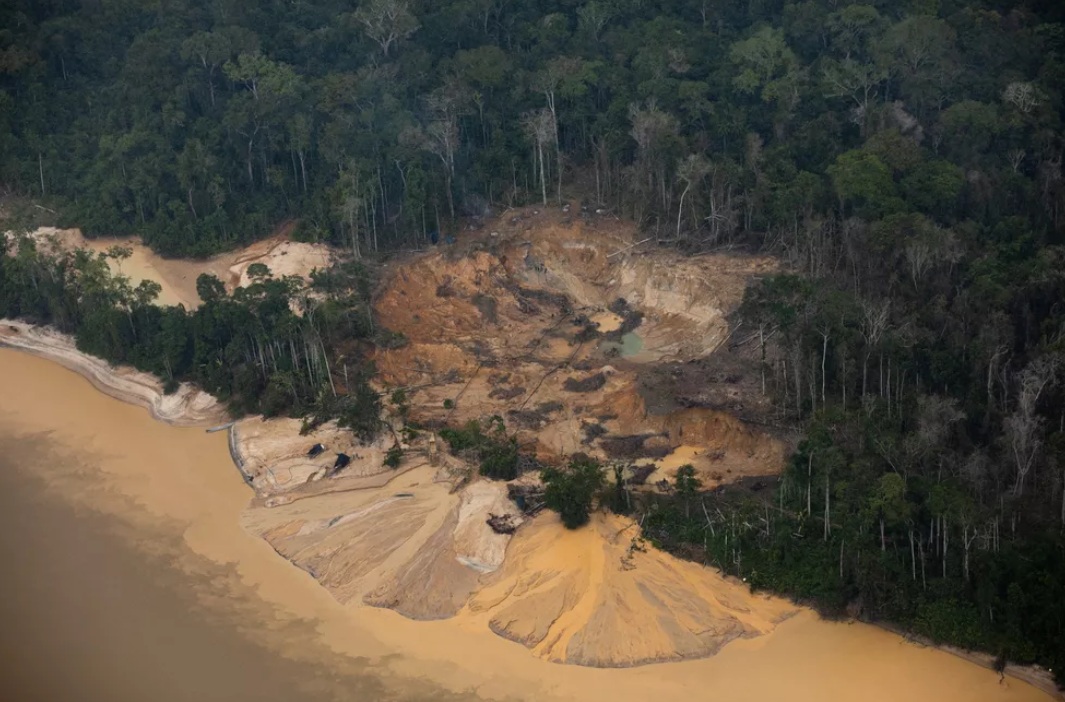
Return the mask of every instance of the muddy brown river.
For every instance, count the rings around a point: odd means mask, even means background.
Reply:
[[[463,620],[413,623],[388,610],[341,606],[308,576],[240,528],[240,515],[251,494],[230,462],[224,433],[174,428],[152,420],[147,412],[101,395],[76,374],[41,359],[0,348],[0,648],[0,699],[14,701],[355,700],[610,700],[687,699],[737,701],[891,700],[953,702],[1052,699],[1025,683],[998,675],[944,652],[921,647],[868,625],[828,623],[805,611],[764,637],[735,642],[711,659],[606,671],[552,664]]]

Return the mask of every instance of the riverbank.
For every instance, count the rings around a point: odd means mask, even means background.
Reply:
[[[910,633],[895,625],[888,622],[871,622],[871,624],[896,635],[914,645],[928,647],[945,652],[985,669],[995,671],[996,658],[992,655],[976,651],[972,651],[945,644],[938,644],[928,638]],[[1008,663],[1001,672],[1004,676],[1013,678],[1026,683],[1044,692],[1053,699],[1065,701],[1065,691],[1058,688],[1052,672],[1037,666],[1026,666]]]
[[[403,695],[400,690],[410,684],[392,679],[369,662],[337,654],[320,642],[312,620],[279,619],[280,611],[262,600],[236,576],[231,565],[215,563],[190,551],[175,527],[144,516],[123,496],[102,488],[97,475],[106,461],[98,452],[71,445],[65,431],[26,434],[0,408],[0,588],[4,595],[0,600],[0,699],[24,702],[71,700],[84,702],[224,702],[243,699],[264,702],[379,700],[441,700],[475,702],[473,697],[426,684]],[[139,456],[156,464],[160,456],[140,452]],[[297,648],[304,654],[298,659],[284,654]]]
[[[712,658],[610,671],[571,666],[555,668],[485,630],[483,617],[461,616],[447,621],[414,622],[389,611],[353,604],[343,607],[307,575],[289,567],[264,543],[239,527],[249,496],[246,485],[230,465],[225,438],[196,429],[172,428],[137,417],[135,408],[124,410],[109,399],[79,391],[63,371],[51,370],[42,362],[0,351],[0,363],[9,411],[14,397],[33,397],[20,419],[40,429],[53,428],[60,433],[74,430],[87,421],[94,422],[87,444],[129,456],[118,470],[108,470],[101,477],[111,487],[157,513],[179,521],[185,542],[200,554],[229,563],[261,593],[286,608],[319,619],[318,629],[331,646],[355,655],[375,655],[364,643],[378,640],[377,656],[389,651],[403,653],[388,664],[390,671],[438,678],[454,690],[463,690],[473,682],[489,696],[553,699],[588,699],[608,690],[615,699],[644,699],[665,693],[682,695],[709,690],[731,695],[731,699],[818,699],[860,696],[864,699],[927,699],[946,700],[1049,699],[1020,681],[998,685],[998,676],[945,653],[914,646],[893,635],[866,626],[826,623],[807,611],[777,626],[771,635],[733,641]],[[392,491],[416,491],[425,478],[414,471],[393,482]],[[538,592],[535,578],[522,586],[531,593]],[[796,696],[795,689],[809,690],[809,697]],[[161,447],[173,456],[155,456]],[[897,673],[904,668],[910,675],[903,680]],[[613,633],[624,643],[624,631]]]
[[[96,389],[113,398],[147,409],[153,418],[177,426],[200,426],[225,421],[227,415],[224,407],[212,396],[187,383],[182,383],[174,393],[166,393],[160,380],[153,375],[128,367],[116,367],[103,360],[84,353],[77,349],[73,339],[52,329],[14,320],[0,318],[0,346],[24,351],[54,362],[86,378]]]
[[[475,626],[520,643],[550,661],[606,667],[620,667],[709,656],[733,640],[764,636],[795,610],[784,601],[749,594],[743,585],[697,565],[678,561],[661,551],[634,550],[632,534],[619,541],[624,526],[605,519],[598,529],[577,540],[546,513],[534,530],[520,532],[518,553],[537,552],[533,568],[525,555],[511,559],[516,565],[504,567],[511,534],[496,534],[486,522],[490,514],[518,514],[502,484],[469,479],[470,466],[446,455],[438,468],[429,468],[422,452],[408,448],[404,462],[395,472],[383,465],[391,435],[364,447],[331,423],[301,436],[299,420],[248,418],[229,427],[228,451],[241,476],[257,495],[241,519],[244,526],[289,560],[316,578],[339,602],[386,607],[416,620],[467,619]],[[82,375],[107,395],[148,409],[154,417],[174,426],[213,427],[224,417],[216,400],[186,385],[173,395],[164,395],[157,379],[129,368],[115,367],[78,351],[71,338],[13,320],[2,325],[4,344],[53,360]],[[406,500],[395,500],[396,479],[419,465]],[[338,453],[353,459],[336,479],[323,480]],[[308,446],[325,444],[329,451],[313,459],[306,456]],[[539,587],[528,588],[530,573],[538,573]],[[644,631],[634,641],[621,632]]]

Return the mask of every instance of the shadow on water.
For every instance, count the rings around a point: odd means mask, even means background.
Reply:
[[[24,702],[74,700],[85,702],[157,702],[345,700],[468,701],[478,699],[473,693],[451,694],[424,681],[398,678],[380,664],[335,653],[319,640],[314,622],[283,615],[240,580],[233,565],[220,565],[195,554],[183,543],[181,525],[165,522],[91,479],[93,460],[56,444],[47,434],[11,436],[0,426],[0,651],[0,698]],[[90,505],[107,504],[106,512]]]

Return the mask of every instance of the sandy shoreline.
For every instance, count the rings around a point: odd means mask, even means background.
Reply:
[[[111,397],[147,409],[155,419],[177,426],[204,426],[219,422],[219,408],[188,392],[183,396],[181,402],[166,403],[155,385],[137,377],[131,378],[128,369],[115,369],[96,359],[89,358],[77,351],[69,340],[49,330],[37,330],[18,322],[10,323],[6,320],[0,324],[0,345],[11,347],[57,363],[81,375],[96,388]],[[1058,699],[1063,699],[1049,681],[1049,676],[1041,671],[1010,666],[1006,674],[1029,684]],[[992,659],[988,656],[942,647],[946,654],[987,668],[991,667]],[[483,623],[475,617],[461,617],[455,624],[465,630]],[[723,657],[726,653],[744,647],[745,643],[734,643],[710,661]],[[238,446],[231,444],[231,460],[242,461],[243,457]],[[438,625],[410,622],[414,626],[429,627]],[[492,636],[500,647],[506,646],[501,639]],[[373,611],[360,608],[364,616]],[[698,663],[693,660],[689,663],[665,665],[687,665]],[[803,614],[800,620],[807,620],[810,615]],[[19,328],[18,334],[11,331],[12,327]],[[647,670],[642,666],[632,670]],[[583,661],[585,666],[595,662]]]
[[[200,426],[224,422],[227,416],[225,409],[215,398],[184,382],[174,393],[164,394],[162,382],[154,376],[129,367],[115,367],[103,360],[78,351],[72,338],[46,327],[41,327],[16,320],[0,318],[0,346],[25,351],[54,362],[85,377],[97,390],[113,398],[147,409],[154,419],[177,426]]]

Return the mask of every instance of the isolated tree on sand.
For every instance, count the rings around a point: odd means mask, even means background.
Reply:
[[[698,494],[698,492],[702,485],[701,481],[696,475],[694,467],[690,464],[686,464],[678,468],[675,478],[675,488],[678,495],[683,501],[685,508],[685,518],[690,520],[690,509],[691,503]]]
[[[545,497],[546,506],[558,512],[565,527],[569,529],[576,529],[588,522],[594,497],[602,486],[604,479],[602,466],[596,461],[583,454],[576,454],[566,468],[547,468],[540,475],[546,486]]]

